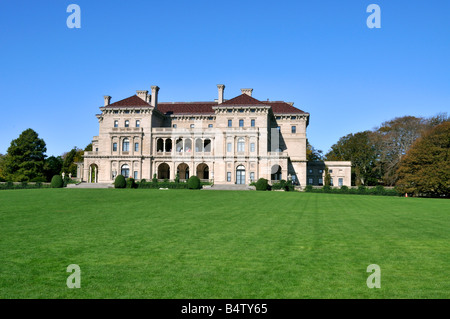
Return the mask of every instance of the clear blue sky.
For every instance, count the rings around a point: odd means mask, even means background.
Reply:
[[[150,89],[151,84],[160,86],[160,101],[207,101],[217,98],[216,84],[226,84],[225,99],[240,95],[240,88],[254,88],[253,96],[259,99],[294,101],[296,106],[311,114],[308,137],[314,147],[327,151],[341,136],[373,128],[385,121],[402,115],[429,116],[450,110],[450,0],[408,1],[399,0],[291,1],[200,1],[44,0],[38,1],[0,0],[0,153],[5,153],[11,142],[26,128],[33,128],[47,143],[47,155],[59,155],[75,146],[84,148],[98,132],[96,114],[103,103],[103,95],[112,95],[112,102],[132,95],[139,89]],[[66,27],[67,7],[71,2],[81,6],[81,29],[70,29]],[[381,6],[381,29],[368,29],[366,8],[371,2]]]

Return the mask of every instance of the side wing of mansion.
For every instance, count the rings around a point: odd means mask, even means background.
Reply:
[[[350,185],[350,162],[312,162],[308,164],[306,157],[306,129],[309,123],[309,114],[284,101],[261,101],[252,97],[252,89],[241,89],[241,95],[228,100],[224,99],[224,85],[217,85],[219,98],[210,102],[158,102],[159,87],[153,85],[150,92],[143,90],[128,98],[112,103],[110,96],[104,96],[104,106],[100,108],[101,113],[96,115],[99,123],[99,135],[94,137],[92,141],[93,151],[84,153],[84,162],[79,163],[77,175],[81,180],[91,183],[111,183],[120,174],[140,180],[153,178],[175,180],[177,173],[180,180],[187,179],[194,174],[203,180],[212,180],[217,184],[247,184],[260,178],[271,180],[291,179],[297,185],[304,186],[308,184],[319,185],[324,178],[323,173],[324,163],[328,166],[335,186]]]

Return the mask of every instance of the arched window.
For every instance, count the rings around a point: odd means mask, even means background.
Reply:
[[[130,139],[126,138],[123,140],[122,151],[128,152],[129,150],[129,140]]]
[[[244,138],[239,138],[238,141],[237,148],[237,152],[244,152],[245,146],[245,142]]]
[[[126,178],[128,178],[130,175],[129,176],[130,172],[129,165],[125,164],[123,166],[122,164],[121,171],[121,175],[122,175]]]

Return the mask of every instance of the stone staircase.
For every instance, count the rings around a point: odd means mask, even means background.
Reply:
[[[111,183],[90,183],[82,182],[78,184],[69,184],[68,183],[67,188],[88,189],[101,188],[103,189],[108,188],[114,188],[114,185]]]
[[[203,187],[203,189],[208,190],[229,190],[242,191],[255,190],[255,187],[253,186],[244,185],[232,184],[214,184],[213,186],[209,187]]]

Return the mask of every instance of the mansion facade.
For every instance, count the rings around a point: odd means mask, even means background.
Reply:
[[[139,180],[150,180],[155,176],[161,180],[187,179],[194,174],[202,180],[212,181],[216,184],[246,184],[264,177],[270,181],[291,180],[297,185],[304,187],[308,184],[319,185],[321,180],[320,175],[323,171],[322,163],[328,166],[335,185],[343,185],[350,186],[350,162],[306,162],[306,131],[309,121],[309,114],[293,106],[293,103],[278,101],[261,101],[252,97],[252,89],[241,89],[241,94],[229,100],[224,99],[225,85],[218,85],[218,99],[208,102],[158,102],[159,87],[152,86],[151,91],[139,90],[135,95],[113,103],[110,96],[104,96],[104,106],[100,107],[101,113],[96,115],[99,123],[99,135],[92,139],[92,151],[84,153],[84,161],[78,165],[78,178],[89,183],[111,183],[119,174]]]

